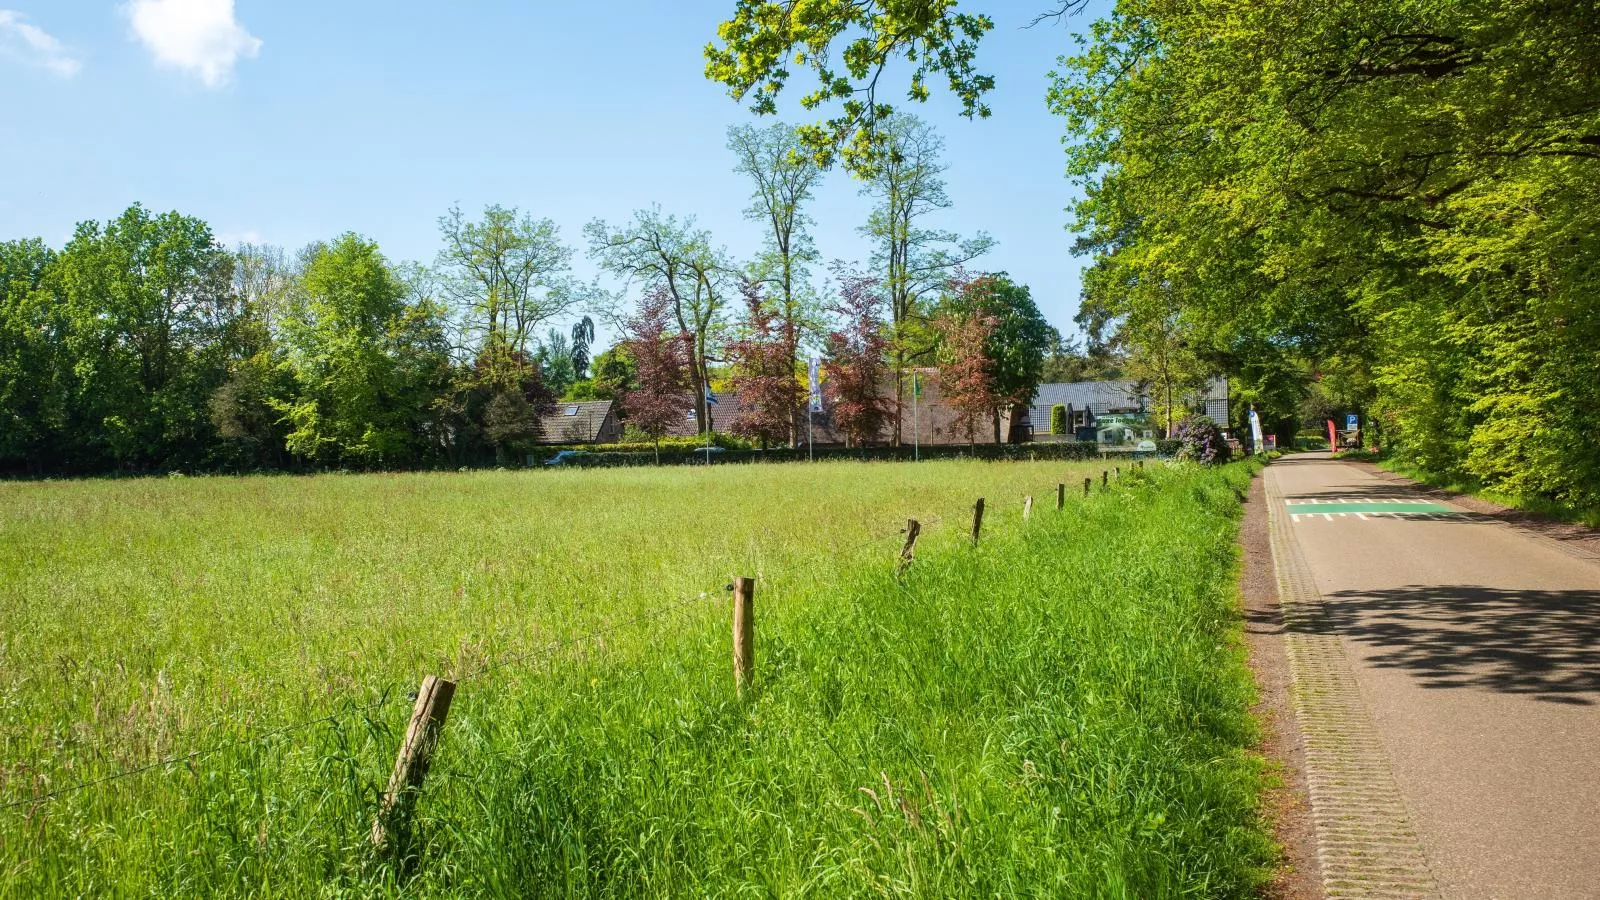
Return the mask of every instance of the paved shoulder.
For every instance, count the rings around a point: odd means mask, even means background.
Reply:
[[[1349,817],[1352,805],[1371,818],[1361,828],[1390,834],[1373,847],[1326,839],[1324,852],[1350,856],[1368,876],[1388,870],[1392,888],[1457,897],[1595,897],[1600,878],[1600,834],[1592,812],[1600,806],[1600,778],[1593,773],[1600,736],[1600,566],[1450,504],[1321,456],[1300,456],[1276,462],[1266,473],[1274,520],[1274,550],[1300,652],[1295,699],[1307,733],[1309,777],[1319,826],[1328,813]],[[1330,741],[1344,740],[1317,760],[1308,752],[1319,720]],[[1338,891],[1329,875],[1330,894],[1382,896],[1374,884]],[[1316,766],[1326,769],[1320,804]]]

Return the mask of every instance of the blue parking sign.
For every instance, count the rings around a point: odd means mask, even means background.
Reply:
[[[1354,431],[1359,430],[1359,420],[1357,414],[1347,414],[1346,421],[1346,431]]]

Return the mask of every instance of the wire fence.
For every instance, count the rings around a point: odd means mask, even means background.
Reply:
[[[177,765],[186,764],[231,750],[264,742],[282,736],[341,721],[385,707],[403,697],[409,701],[416,700],[417,693],[404,694],[394,685],[384,687],[378,700],[268,729],[248,736],[180,754],[174,754],[151,762],[103,776],[35,794],[29,797],[0,803],[0,811],[27,807],[31,810],[61,797]],[[638,626],[663,619],[708,600],[718,591],[703,592],[661,605],[586,633],[484,660],[471,669],[455,673],[458,681],[474,680],[537,658],[550,658],[575,647]],[[767,574],[768,579],[795,575],[834,563],[838,556],[853,556],[878,544],[904,537],[906,528],[880,534],[841,550],[831,550],[823,562]],[[943,526],[944,518],[936,516],[920,524],[923,532]],[[733,585],[728,583],[721,592],[732,591]]]

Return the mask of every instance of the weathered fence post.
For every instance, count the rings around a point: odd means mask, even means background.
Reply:
[[[742,697],[752,689],[754,677],[754,626],[753,605],[754,579],[738,576],[734,581],[734,594],[732,623],[733,643],[733,657],[736,691]]]
[[[972,544],[977,545],[979,541],[985,501],[980,496],[975,503],[974,508],[971,535]]]
[[[1085,477],[1084,482],[1084,493],[1085,497],[1089,496],[1091,492],[1092,478],[1089,477]]]
[[[1120,482],[1120,466],[1115,466],[1115,474]]]
[[[903,572],[914,560],[914,548],[920,533],[920,523],[914,519],[908,519],[904,532],[906,536],[900,555],[896,571]]]
[[[1057,498],[1057,506],[1058,510],[1064,509],[1065,495],[1066,488],[1064,483],[1058,483]]]
[[[1109,481],[1109,472],[1103,469],[1102,474],[1102,487],[1104,488],[1108,487]]]
[[[1023,518],[1026,522],[1031,516],[1031,512],[1033,504],[1033,497],[1030,495],[1024,497],[1023,512]]]
[[[427,773],[432,752],[449,711],[455,687],[453,682],[429,674],[422,682],[389,784],[371,832],[371,842],[381,850],[392,837],[402,837],[408,826],[415,800]]]

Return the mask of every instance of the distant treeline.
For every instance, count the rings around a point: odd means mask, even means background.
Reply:
[[[535,341],[533,329],[572,309],[580,298],[558,277],[565,266],[559,243],[539,285],[495,285],[490,307],[476,301],[469,274],[392,265],[372,242],[350,233],[291,255],[272,247],[221,247],[204,221],[173,212],[157,215],[135,205],[112,222],[84,222],[60,251],[36,239],[0,243],[0,471],[23,474],[457,465],[490,461],[530,434],[539,407],[584,373],[593,326],[575,328],[576,346],[554,330]],[[469,261],[483,245],[534,229],[507,211],[491,208],[483,223],[464,223],[456,212],[442,220],[450,253]]]

